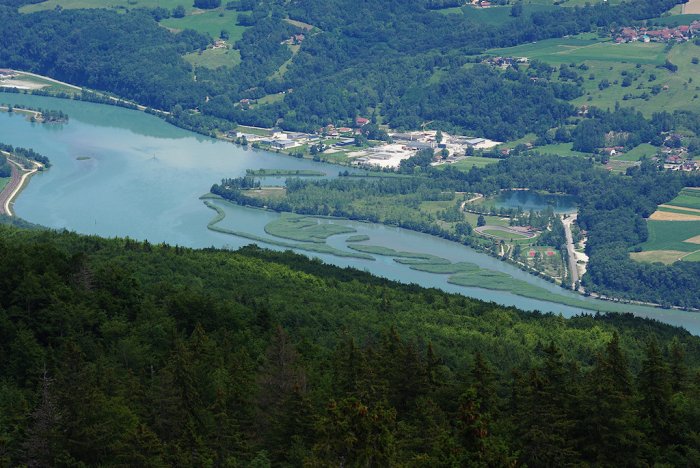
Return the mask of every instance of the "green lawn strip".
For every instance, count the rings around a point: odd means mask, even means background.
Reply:
[[[366,235],[351,235],[353,236],[349,236],[346,240],[346,242],[350,243],[357,242],[361,242],[370,240],[370,237]]]
[[[204,201],[206,206],[216,211],[216,216],[208,223],[207,228],[213,231],[248,239],[253,241],[286,248],[318,253],[329,254],[341,257],[357,258],[368,260],[376,260],[370,255],[343,251],[324,244],[315,244],[311,243],[305,244],[288,243],[240,231],[236,231],[221,227],[216,225],[226,217],[224,210],[208,201]]]
[[[699,250],[695,252],[682,258],[681,260],[684,261],[700,261],[700,250]]]
[[[672,250],[688,252],[692,252],[698,249],[697,244],[688,243],[684,241],[700,234],[700,221],[662,221],[648,220],[647,223],[649,234],[648,240],[640,245],[643,251],[666,250]]]
[[[326,176],[327,174],[323,172],[313,170],[275,169],[264,169],[252,170],[248,169],[250,170],[246,170],[246,175],[250,176],[261,177],[269,177],[292,176],[304,177],[305,176]]]
[[[676,207],[672,208],[668,206],[661,206],[657,207],[658,212],[659,211],[675,213],[691,215],[700,217],[700,212],[696,212],[685,210],[679,207]]]
[[[679,195],[665,205],[672,205],[677,207],[684,208],[700,209],[700,193],[696,194],[690,193],[684,191]]]
[[[4,189],[9,182],[10,182],[11,178],[0,178],[0,192]]]
[[[298,241],[325,244],[325,240],[330,236],[356,232],[354,228],[332,223],[320,223],[318,218],[284,214],[280,218],[265,225],[265,232],[273,236]]]

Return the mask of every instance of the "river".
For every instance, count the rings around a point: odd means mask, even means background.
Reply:
[[[22,115],[0,113],[0,142],[34,149],[50,158],[53,166],[50,170],[36,175],[15,202],[14,209],[18,216],[37,224],[107,237],[116,236],[195,247],[219,247],[236,248],[249,244],[249,240],[208,230],[206,226],[215,213],[198,198],[223,177],[244,176],[246,169],[310,169],[336,175],[343,168],[241,147],[197,135],[170,125],[156,117],[140,112],[111,106],[21,94],[0,93],[0,102],[64,111],[70,116],[69,124],[45,125],[28,122]],[[381,245],[398,250],[428,253],[452,260],[476,263],[481,267],[500,271],[549,291],[597,304],[601,302],[571,293],[489,256],[452,242],[415,232],[374,224],[343,221],[361,234],[369,235],[372,245]],[[311,254],[329,263],[362,269],[390,279],[432,287],[527,310],[560,313],[565,316],[591,311],[502,292],[448,284],[446,276],[412,270],[388,257],[375,256],[375,261],[321,254]],[[227,215],[221,226],[265,237],[264,225],[280,215],[272,212],[221,204]],[[628,305],[620,309],[682,327],[700,336],[700,314]],[[347,251],[343,236],[332,236],[327,244]]]

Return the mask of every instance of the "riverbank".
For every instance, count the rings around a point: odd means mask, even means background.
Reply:
[[[20,164],[11,159],[12,154],[2,151],[0,151],[4,156],[8,157],[8,161],[12,166],[12,174],[10,180],[0,192],[0,215],[13,216],[12,205],[17,197],[25,187],[31,176],[38,172],[40,167],[43,167],[39,163],[32,161],[35,166],[33,170],[27,171],[22,168]]]
[[[245,240],[226,236],[206,235],[206,225],[211,216],[198,199],[221,174],[244,176],[246,168],[293,169],[328,171],[321,164],[295,158],[278,158],[277,154],[264,151],[257,152],[199,137],[166,124],[163,120],[117,108],[110,109],[77,101],[64,104],[41,97],[27,96],[13,100],[38,107],[53,107],[67,112],[72,116],[70,130],[29,125],[24,119],[7,119],[3,138],[16,145],[31,145],[44,152],[51,151],[51,156],[61,163],[50,177],[37,178],[42,182],[31,183],[32,197],[20,197],[19,215],[38,224],[108,237],[121,235],[201,248],[216,245],[234,249],[247,244]],[[455,288],[445,287],[445,277],[432,279],[378,262],[344,262],[340,265],[370,270],[387,277],[457,292]],[[450,254],[445,254],[440,237],[419,237],[406,231],[400,232],[389,229],[387,245],[396,245],[397,237],[405,237],[404,251],[421,244],[421,249],[439,246],[438,256],[455,259],[473,249],[449,247]],[[506,304],[527,309],[560,313],[564,308],[535,304],[502,290],[490,295],[467,289],[463,294],[500,302],[504,296]],[[231,228],[237,231],[241,228],[263,235],[262,226],[253,228],[257,220],[268,216],[255,213],[250,215],[236,211]],[[380,225],[368,225],[373,244],[385,232]],[[500,268],[492,263],[504,264],[491,256],[477,261],[493,264],[487,268]],[[91,200],[90,208],[82,210],[69,209],[87,200]],[[91,155],[91,163],[76,162],[76,155]],[[153,154],[168,154],[167,158],[152,159]],[[541,279],[534,283],[551,289],[557,286],[543,284]],[[463,255],[486,257],[475,251]],[[123,191],[124,184],[128,184],[133,190]],[[324,261],[337,262],[325,256]],[[100,206],[99,210],[89,209],[93,206]]]

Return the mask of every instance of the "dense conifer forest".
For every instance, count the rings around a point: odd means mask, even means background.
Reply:
[[[679,329],[626,315],[590,315],[573,318],[528,313],[433,290],[390,282],[356,270],[335,268],[297,255],[248,247],[239,251],[197,250],[118,239],[108,240],[71,234],[1,227],[0,235],[0,461],[3,465],[264,466],[514,466],[559,466],[584,462],[607,466],[655,464],[688,465],[699,464],[697,404],[700,393],[700,340]]]

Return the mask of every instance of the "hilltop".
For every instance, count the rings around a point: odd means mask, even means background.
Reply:
[[[527,313],[429,289],[398,284],[351,269],[339,269],[290,253],[270,252],[250,246],[236,252],[185,249],[181,247],[0,227],[0,377],[1,463],[169,465],[217,464],[231,466],[252,463],[282,466],[379,463],[384,466],[430,464],[445,465],[482,461],[484,467],[517,463],[621,463],[620,455],[636,464],[698,462],[693,440],[700,429],[693,402],[699,397],[700,339],[676,328],[620,314],[565,318]]]

